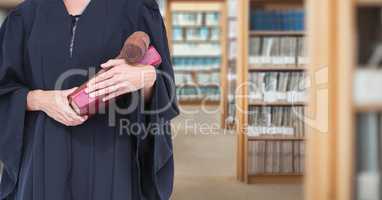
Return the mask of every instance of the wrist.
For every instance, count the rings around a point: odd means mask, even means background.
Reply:
[[[40,111],[42,110],[42,106],[41,103],[44,95],[44,91],[40,90],[32,90],[34,91],[30,91],[27,96],[27,106],[29,111]]]
[[[156,80],[157,76],[156,70],[155,67],[151,66],[147,66],[145,70],[144,79],[144,84],[145,82],[144,86],[145,88],[149,88],[153,87],[154,84]]]

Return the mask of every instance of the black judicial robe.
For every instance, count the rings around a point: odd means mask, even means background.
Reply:
[[[67,12],[62,0],[26,0],[9,14],[0,31],[0,160],[4,162],[5,167],[0,187],[0,199],[19,200],[137,200],[153,199],[164,200],[169,199],[173,188],[173,177],[174,173],[172,147],[169,121],[179,113],[174,100],[173,70],[171,64],[164,24],[159,12],[158,6],[154,0],[92,0],[82,15],[78,23],[72,57],[70,56],[71,18]],[[118,54],[127,36],[138,30],[144,31],[150,35],[153,44],[159,51],[164,61],[158,68],[158,75],[151,102],[143,106],[137,106],[128,114],[117,114],[115,126],[109,126],[111,115],[101,114],[94,116],[82,125],[75,127],[67,127],[55,121],[42,112],[26,112],[26,99],[28,91],[37,89],[48,90],[56,89],[56,84],[62,75],[69,70],[87,70],[92,66],[97,66]],[[68,89],[79,85],[89,78],[83,75],[73,75],[63,81],[61,89]],[[131,105],[133,93],[118,98],[118,105],[125,107]],[[121,128],[120,120],[128,121],[128,128]],[[141,95],[136,95],[139,105],[143,104]],[[131,130],[132,124],[139,125],[139,129]]]

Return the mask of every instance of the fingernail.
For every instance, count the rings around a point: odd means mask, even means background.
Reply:
[[[90,89],[88,88],[86,88],[85,91],[87,93],[89,93]]]

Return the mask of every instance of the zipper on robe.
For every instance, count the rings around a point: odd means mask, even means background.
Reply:
[[[73,54],[74,45],[75,41],[76,33],[78,22],[80,18],[80,15],[75,15],[77,16],[71,16],[72,18],[72,25],[71,32],[70,49],[70,58],[72,58]]]

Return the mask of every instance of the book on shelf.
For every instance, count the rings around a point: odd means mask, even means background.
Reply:
[[[300,67],[306,64],[307,62],[305,51],[305,42],[304,37],[300,36],[258,36],[254,37],[250,37],[249,44],[249,64],[258,67],[267,66],[271,68],[275,66],[296,67]]]
[[[302,174],[304,169],[303,155],[304,155],[303,141],[262,141],[250,141],[248,149],[248,172],[250,175],[267,174]]]
[[[356,168],[357,174],[356,178],[357,182],[357,199],[367,199],[376,200],[382,198],[380,190],[381,186],[381,173],[382,165],[381,167],[382,157],[382,137],[381,132],[382,128],[381,124],[382,120],[381,113],[371,112],[369,113],[359,113],[356,118],[356,122],[357,126],[356,130],[357,154],[357,164]]]
[[[273,31],[304,31],[304,11],[301,7],[301,9],[251,9],[250,14],[250,26],[251,30],[268,31],[272,30]]]
[[[207,12],[205,13],[204,14],[205,20],[205,24],[208,26],[218,26],[220,25],[219,21],[220,23],[220,14],[217,12]]]
[[[236,108],[235,110],[236,106],[235,102],[229,102],[228,105],[228,115],[226,121],[229,124],[234,124],[235,122]]]
[[[229,60],[233,60],[236,59],[237,55],[237,41],[235,40],[229,40],[229,47],[228,58]]]
[[[249,97],[249,103],[258,101],[263,102],[288,102],[292,104],[295,103],[305,102],[307,97],[307,92],[305,88],[306,80],[306,74],[302,72],[258,72],[254,73],[249,73],[249,92],[248,90]]]
[[[217,58],[211,57],[212,58],[205,57],[207,58],[199,57],[173,57],[173,68],[176,70],[209,70],[220,69],[221,59],[220,57],[215,57]]]
[[[178,100],[183,101],[203,100],[212,101],[219,101],[220,97],[220,91],[218,87],[190,87],[186,86],[188,87],[178,87],[176,88],[177,96]]]
[[[191,41],[207,41],[209,39],[209,35],[210,33],[209,28],[205,27],[201,27],[197,28],[187,28],[185,31],[186,36],[186,40]]]
[[[180,12],[173,12],[172,15],[172,25],[175,26],[199,26],[203,25],[203,13],[199,12],[182,12],[178,11]]]
[[[235,39],[237,36],[237,20],[229,20],[228,23],[228,38],[231,39]]]
[[[303,118],[304,114],[305,114],[304,107],[302,106],[285,107],[269,106],[250,106],[248,114],[248,122],[247,133],[249,137],[258,136],[273,136],[278,137],[287,136],[304,137],[305,133]]]
[[[214,27],[215,28],[210,28],[210,38],[208,38],[212,41],[219,41],[220,39],[221,32],[220,28]]]
[[[227,1],[228,7],[228,16],[229,18],[233,18],[237,17],[237,12],[238,0],[229,0]]]
[[[177,43],[173,44],[173,56],[187,56],[198,57],[196,56],[205,57],[217,57],[221,56],[221,48],[220,44],[212,43]]]

